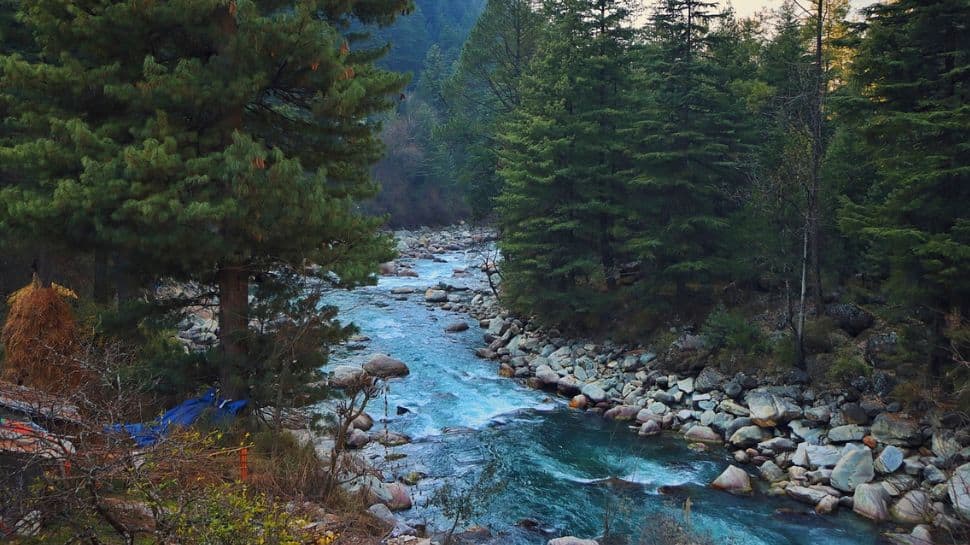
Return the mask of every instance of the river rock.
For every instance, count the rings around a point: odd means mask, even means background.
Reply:
[[[869,416],[859,403],[847,403],[842,406],[842,415],[843,421],[847,424],[866,425],[869,421]]]
[[[769,483],[773,483],[786,479],[786,473],[775,463],[770,460],[763,463],[759,468],[759,472],[764,480],[768,481]]]
[[[448,293],[444,290],[429,288],[425,293],[425,301],[431,303],[441,303],[448,302]]]
[[[540,365],[535,372],[535,376],[543,387],[549,387],[557,385],[560,378],[559,374],[547,365]]]
[[[857,447],[853,448],[847,447],[833,470],[830,480],[833,487],[846,492],[853,492],[859,485],[870,482],[875,476],[871,451],[868,447]]]
[[[898,446],[907,446],[912,447],[919,446],[922,442],[922,435],[918,423],[914,420],[900,415],[888,413],[882,413],[876,417],[872,425],[871,432],[875,439],[883,443]]]
[[[459,321],[448,325],[445,329],[445,331],[450,333],[461,332],[468,330],[469,326],[467,322],[463,321]]]
[[[739,494],[746,495],[751,493],[752,489],[750,477],[744,470],[731,464],[711,485],[713,488],[726,491],[732,494]]]
[[[618,421],[628,421],[638,417],[638,413],[642,410],[639,407],[631,405],[620,405],[607,410],[604,414],[605,418]]]
[[[716,368],[708,366],[704,368],[694,381],[693,386],[696,392],[705,393],[716,389],[725,381],[725,377]]]
[[[370,442],[370,437],[366,432],[355,428],[350,431],[349,436],[346,441],[348,447],[355,449],[363,448],[365,446]]]
[[[931,449],[934,454],[945,462],[948,462],[959,454],[962,448],[960,444],[951,433],[938,430],[933,434],[931,442]]]
[[[582,386],[581,393],[594,403],[598,403],[607,399],[607,394],[598,384],[592,383],[594,384],[586,384]]]
[[[912,490],[908,492],[890,508],[890,513],[892,520],[898,523],[915,525],[916,524],[932,522],[934,514],[931,500],[928,494],[921,490]]]
[[[903,465],[904,455],[903,451],[894,445],[887,445],[878,456],[874,463],[875,470],[882,474],[890,474],[896,471]]]
[[[694,425],[685,433],[685,437],[688,441],[710,443],[722,443],[723,439],[719,434],[709,427],[701,425]]]
[[[836,511],[839,505],[839,498],[831,495],[826,495],[816,504],[815,509],[816,513],[823,515],[831,514]]]
[[[719,404],[719,409],[725,412],[738,416],[747,417],[750,415],[750,411],[736,402],[730,399],[726,399]]]
[[[965,519],[970,520],[970,463],[959,466],[953,473],[948,483],[948,495],[955,510]]]
[[[760,427],[752,425],[750,426],[745,426],[737,430],[730,436],[729,441],[732,445],[743,448],[755,445],[763,440],[763,435],[764,433]]]
[[[410,509],[412,507],[413,503],[407,486],[401,483],[395,482],[391,483],[387,483],[385,486],[391,494],[391,499],[386,504],[391,511],[398,511]]]
[[[586,408],[588,404],[588,400],[585,395],[580,394],[575,396],[570,400],[569,405],[570,408],[577,409],[581,410]]]
[[[825,491],[814,488],[797,485],[788,485],[785,489],[786,494],[797,501],[811,505],[816,505],[824,498],[829,495]]]
[[[866,436],[866,430],[864,427],[854,424],[845,425],[836,427],[829,430],[828,435],[829,440],[834,443],[843,443],[863,440],[862,439]]]
[[[548,541],[546,545],[599,545],[596,540],[588,539],[582,539],[572,536],[566,536],[564,537],[556,538]]]
[[[390,357],[384,354],[374,354],[367,363],[364,364],[364,370],[370,375],[381,378],[402,377],[409,374],[409,370],[406,364],[399,360]]]
[[[773,427],[780,423],[796,419],[802,416],[802,409],[790,399],[762,391],[752,391],[745,397],[752,419],[756,425],[763,427]]]
[[[888,507],[889,495],[883,486],[879,483],[863,483],[856,487],[853,496],[853,511],[864,517],[877,522],[882,522],[889,519],[889,512]]]
[[[351,426],[355,429],[363,431],[368,431],[372,428],[374,423],[373,419],[370,415],[366,413],[362,413],[352,421]]]
[[[330,384],[339,388],[348,388],[356,384],[366,374],[363,368],[346,365],[339,365],[334,367],[333,372],[333,376],[330,381]]]
[[[562,394],[570,397],[580,393],[580,381],[570,374],[559,379],[557,383],[557,391]]]
[[[658,415],[662,415],[666,413],[669,409],[667,405],[659,401],[655,401],[649,405],[648,409],[653,413]]]
[[[643,436],[652,436],[657,435],[661,433],[661,426],[657,421],[653,420],[646,420],[641,426],[638,432],[638,435]]]
[[[686,394],[690,394],[694,392],[695,387],[695,383],[694,378],[688,377],[681,380],[677,381],[677,386],[680,390]]]
[[[800,419],[789,422],[789,427],[795,436],[802,439],[805,443],[816,445],[821,444],[823,433],[821,429],[811,427],[803,420]]]
[[[777,454],[778,453],[795,450],[796,446],[794,442],[786,437],[775,437],[758,443],[757,448],[762,451],[770,451]]]
[[[409,443],[411,441],[409,437],[403,434],[387,430],[383,430],[374,434],[372,431],[372,439],[377,441],[383,445],[388,446],[397,446]]]

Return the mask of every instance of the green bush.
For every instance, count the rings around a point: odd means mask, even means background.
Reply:
[[[730,350],[747,354],[762,353],[767,352],[767,346],[764,336],[759,328],[751,323],[749,319],[741,314],[728,311],[722,307],[718,307],[708,317],[701,329],[701,334],[710,348],[714,350]]]
[[[833,381],[843,381],[852,379],[859,376],[870,376],[872,372],[871,368],[857,352],[849,351],[840,351],[836,356],[832,365],[827,371],[827,378]]]

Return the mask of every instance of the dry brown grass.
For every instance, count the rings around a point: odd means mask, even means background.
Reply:
[[[54,394],[75,389],[83,381],[83,372],[72,356],[75,345],[77,326],[71,306],[65,299],[73,295],[70,291],[55,285],[43,288],[36,277],[31,283],[13,294],[8,300],[9,311],[0,335],[5,351],[4,365],[0,377],[12,382],[38,388]]]

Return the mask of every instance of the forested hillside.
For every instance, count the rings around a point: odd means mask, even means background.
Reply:
[[[520,91],[475,158],[498,172],[502,189],[496,202],[504,254],[505,302],[515,309],[566,329],[635,337],[663,332],[670,325],[719,330],[722,340],[754,361],[781,363],[846,378],[889,366],[915,391],[931,387],[962,394],[968,341],[970,234],[968,227],[970,115],[967,108],[970,43],[963,29],[970,19],[966,0],[876,3],[854,18],[844,0],[785,5],[754,19],[739,19],[719,4],[695,0],[662,0],[654,5],[644,28],[634,28],[634,1],[565,0],[546,2],[537,9],[543,23],[533,58],[514,87]],[[890,363],[852,345],[875,341],[816,342],[847,321],[865,322],[852,335],[877,322],[891,337]],[[486,9],[506,11],[527,2],[492,1]],[[766,323],[745,324],[762,311]],[[477,50],[470,40],[464,55]]]
[[[382,185],[382,191],[370,206],[372,213],[389,214],[391,225],[445,225],[467,216],[468,210],[458,178],[444,150],[441,128],[451,113],[450,98],[445,96],[444,82],[452,73],[468,34],[478,18],[485,4],[485,0],[418,0],[409,16],[401,18],[391,26],[374,33],[374,44],[390,44],[390,52],[380,63],[389,69],[411,75],[410,84],[400,97],[398,107],[385,119],[382,139],[386,146],[386,155],[374,170],[375,179]]]

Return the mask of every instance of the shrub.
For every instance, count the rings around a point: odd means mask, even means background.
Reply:
[[[71,357],[75,343],[76,323],[73,311],[66,298],[77,298],[72,292],[56,285],[42,287],[36,275],[33,281],[10,296],[8,300],[9,310],[0,335],[0,341],[4,346],[3,378],[9,381],[53,391],[71,390],[77,387],[83,379],[82,373]]]
[[[844,350],[837,353],[833,363],[826,373],[828,379],[834,382],[839,382],[849,380],[861,376],[870,376],[872,372],[872,368],[865,362],[861,355],[856,352],[849,350]]]
[[[704,338],[708,346],[715,350],[725,349],[740,352],[746,354],[763,353],[767,351],[764,337],[760,329],[751,323],[749,319],[741,314],[728,311],[722,307],[718,307],[708,317],[701,329],[701,334]]]

